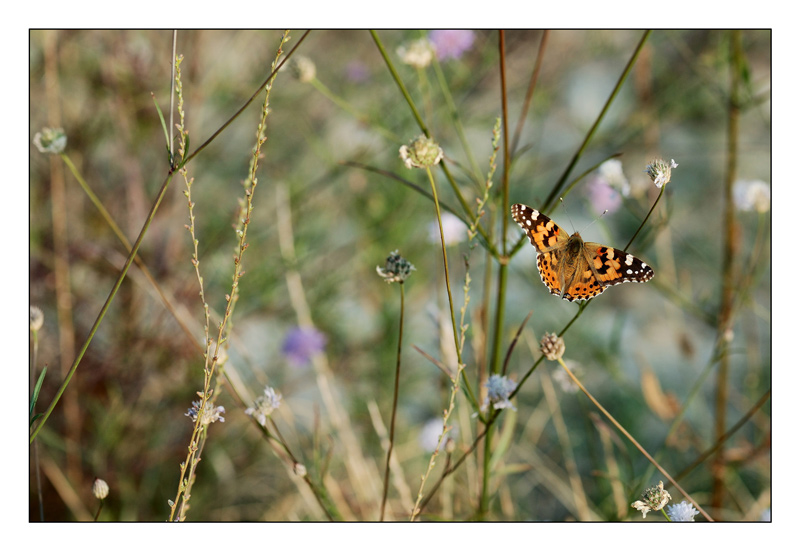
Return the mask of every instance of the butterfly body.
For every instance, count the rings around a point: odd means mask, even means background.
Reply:
[[[537,266],[542,280],[551,293],[569,301],[590,299],[602,293],[607,287],[625,282],[646,282],[654,276],[652,268],[636,257],[623,251],[597,243],[584,241],[578,232],[570,235],[547,216],[532,208],[522,204],[514,204],[511,210],[512,217],[525,231],[537,252]]]

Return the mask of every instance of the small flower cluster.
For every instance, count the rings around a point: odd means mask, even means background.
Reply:
[[[651,163],[647,165],[645,171],[657,187],[660,188],[669,182],[671,177],[671,169],[676,168],[678,165],[673,158],[669,164],[661,159],[654,159]]]
[[[427,168],[435,165],[439,163],[443,157],[443,149],[433,140],[424,135],[421,135],[408,145],[404,145],[399,149],[400,156],[407,168]]]
[[[630,505],[643,513],[644,518],[648,512],[660,510],[668,503],[671,498],[670,494],[664,488],[663,481],[660,481],[657,487],[648,488],[637,501]]]
[[[494,409],[501,409],[510,408],[515,411],[517,410],[510,401],[509,396],[516,389],[517,384],[506,376],[501,376],[497,374],[492,374],[484,385],[487,389],[487,396],[481,409],[485,411],[491,403]]]
[[[388,256],[384,267],[376,267],[377,273],[388,283],[398,282],[402,284],[416,268],[395,250]]]
[[[267,418],[280,406],[282,397],[280,393],[276,391],[270,386],[266,386],[263,395],[255,399],[254,406],[245,410],[245,414],[254,418],[262,427],[266,427]]]
[[[217,421],[223,422],[226,420],[221,415],[225,413],[225,408],[221,406],[216,408],[211,400],[207,401],[201,412],[202,400],[198,401],[193,401],[192,406],[185,414],[185,416],[189,417],[195,422],[200,415],[201,421],[201,425],[208,425]],[[202,398],[202,392],[198,392],[198,395]]]

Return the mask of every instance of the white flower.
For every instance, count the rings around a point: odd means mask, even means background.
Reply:
[[[30,330],[34,332],[40,330],[43,325],[44,320],[44,316],[42,311],[39,307],[35,306],[30,306]]]
[[[453,214],[449,212],[443,212],[441,216],[442,228],[444,235],[445,242],[448,246],[457,244],[463,241],[467,236],[467,228],[463,221]],[[428,238],[431,243],[440,243],[441,238],[438,220],[435,220],[428,225]]]
[[[403,63],[410,65],[416,68],[423,68],[428,66],[431,62],[435,52],[435,48],[431,42],[425,38],[422,38],[406,44],[402,45],[397,49],[397,53]]]
[[[552,374],[553,379],[560,387],[563,392],[570,393],[576,393],[579,389],[576,383],[569,376],[565,370],[560,368],[560,366],[556,366],[556,368]],[[566,365],[577,377],[582,371],[579,364],[572,360],[565,360]]]
[[[443,420],[440,418],[432,418],[423,426],[418,436],[418,443],[422,449],[429,453],[435,451],[443,430]],[[451,427],[442,442],[446,446],[447,442],[451,441],[458,433],[457,427]]]
[[[660,188],[671,180],[671,168],[676,168],[678,165],[673,158],[669,164],[661,159],[655,159],[646,167],[645,171],[657,187]]]
[[[739,180],[734,184],[733,195],[734,203],[737,209],[741,211],[754,211],[762,213],[769,211],[770,209],[771,196],[770,187],[766,182],[759,180],[748,181],[744,180]]]
[[[301,55],[297,55],[292,58],[293,63],[291,65],[292,72],[299,81],[305,83],[310,82],[316,77],[316,68],[314,62],[308,57]]]
[[[680,503],[675,505],[671,505],[667,507],[667,514],[673,522],[694,522],[694,516],[700,513],[685,500]]]
[[[103,480],[99,478],[95,478],[92,488],[93,495],[98,499],[101,500],[105,499],[109,493],[109,487],[107,483]]]
[[[245,414],[254,418],[262,427],[266,426],[267,419],[273,411],[279,407],[282,397],[280,393],[275,391],[272,387],[266,386],[264,390],[264,394],[256,399],[254,403],[254,407],[249,408],[245,410]]]
[[[618,159],[610,159],[602,163],[598,168],[598,176],[601,178],[613,188],[620,192],[624,196],[628,196],[630,192],[630,185],[623,171],[622,164]]]

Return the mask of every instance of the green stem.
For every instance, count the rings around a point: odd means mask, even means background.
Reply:
[[[143,227],[108,297],[100,311],[82,347],[74,361],[65,379],[45,413],[30,436],[31,444],[50,416],[70,382],[93,338],[123,281],[153,220],[174,173],[170,173],[166,178],[153,204]]]
[[[392,76],[410,108],[421,130],[426,137],[431,137],[430,133],[414,103],[408,91],[403,83],[382,43],[374,30],[370,30],[371,34]],[[446,163],[443,160],[440,165],[449,183],[451,188],[462,207],[464,212],[469,216],[470,222],[466,225],[471,226],[476,220],[470,205],[461,192],[448,168]],[[483,238],[486,245],[491,251],[493,256],[497,258],[498,252],[495,248],[482,225],[477,224],[477,230]]]
[[[404,286],[402,280],[400,283],[400,310],[399,331],[396,366],[394,392],[392,410],[390,425],[389,440],[385,469],[383,496],[381,506],[380,521],[383,522],[385,514],[385,506],[387,501],[390,469],[390,461],[394,443],[396,414],[399,394],[399,386],[401,366],[401,359],[404,316]]]
[[[623,250],[623,251],[627,251],[627,250],[633,242],[650,217],[656,206],[661,199],[664,193],[667,184],[661,186],[661,188],[658,196],[640,225]]]
[[[587,133],[583,142],[575,153],[573,157],[562,175],[553,188],[542,206],[542,210],[545,212],[555,200],[564,184],[568,178],[570,173],[587,147],[589,142],[593,136],[617,95],[631,70],[648,37],[652,31],[646,30],[643,35],[616,84],[612,92],[594,123]]]
[[[441,215],[435,183],[430,167],[426,167],[426,171],[428,175],[431,186],[440,233],[444,268],[444,273],[453,333],[454,341],[458,364],[457,371],[462,364],[462,360],[458,336],[458,327],[456,323],[452,294],[449,279],[449,271],[446,252],[446,247],[443,228],[441,219]],[[477,399],[472,389],[468,378],[464,376],[465,389],[474,407],[477,407],[478,403]]]

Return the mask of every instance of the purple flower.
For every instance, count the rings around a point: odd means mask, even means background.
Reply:
[[[358,83],[364,82],[369,79],[370,75],[369,67],[361,61],[356,60],[349,62],[345,69],[345,72],[347,79],[353,82]]]
[[[312,327],[296,327],[289,331],[283,343],[282,352],[291,364],[299,367],[307,364],[313,355],[324,350],[327,338],[323,333]]]
[[[462,30],[453,29],[449,30],[434,30],[430,32],[428,38],[436,46],[436,51],[437,59],[444,60],[449,58],[458,59],[473,45],[475,35],[472,30]]]
[[[616,211],[622,204],[622,198],[619,192],[615,189],[605,180],[601,177],[595,176],[589,182],[587,186],[587,194],[593,209],[597,214],[601,214],[605,211],[612,213]]]

